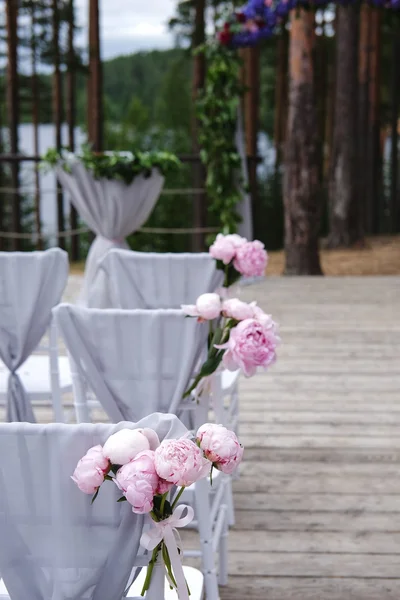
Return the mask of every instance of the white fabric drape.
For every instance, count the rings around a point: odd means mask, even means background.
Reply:
[[[127,420],[135,421],[155,411],[175,413],[206,345],[208,327],[194,319],[189,319],[179,310],[109,310],[91,309],[63,304],[55,308],[53,312],[60,332],[64,339],[69,352],[78,369],[112,421]]]
[[[175,416],[155,414],[138,423],[63,425],[65,424],[35,425],[23,423],[0,424],[0,456],[7,459],[0,461],[0,572],[12,600],[121,600],[137,556],[143,525],[143,516],[133,514],[127,502],[116,503],[121,494],[113,482],[105,482],[95,502],[91,506],[90,498],[79,490],[70,478],[78,461],[91,446],[104,443],[110,435],[123,428],[149,427],[156,431],[160,439],[182,437],[187,430]]]
[[[151,175],[147,178],[142,175],[137,175],[129,186],[119,180],[109,180],[104,178],[96,180],[91,173],[78,161],[71,160],[68,164],[72,173],[68,173],[60,166],[56,168],[57,177],[64,188],[69,192],[72,202],[82,219],[97,236],[90,249],[86,263],[84,283],[80,300],[81,304],[87,304],[89,297],[93,293],[99,297],[107,296],[108,292],[104,285],[103,280],[97,281],[97,262],[112,248],[127,248],[125,237],[140,228],[150,215],[163,187],[164,179],[157,169],[153,170]],[[97,291],[91,291],[94,285]]]
[[[16,372],[38,345],[51,321],[51,309],[60,302],[68,278],[68,257],[65,251],[56,248],[41,252],[30,252],[0,253],[0,358],[10,371],[7,399],[7,421],[35,421],[30,401]]]
[[[193,304],[202,293],[213,292],[223,284],[223,272],[216,269],[216,262],[208,253],[154,253],[136,252],[124,250],[110,250],[99,264],[99,272],[103,272],[110,294],[106,306],[101,306],[100,302],[104,297],[91,295],[90,306],[96,308],[146,309],[167,308],[180,308],[182,304]]]
[[[251,201],[251,197],[249,193],[243,190],[242,191],[242,200],[238,205],[237,210],[242,218],[242,222],[238,226],[238,233],[249,240],[253,240],[253,222]],[[249,181],[248,175],[247,158],[245,144],[242,110],[238,110],[238,115],[236,135],[236,143],[237,151],[241,159],[241,173],[245,186],[247,186]]]

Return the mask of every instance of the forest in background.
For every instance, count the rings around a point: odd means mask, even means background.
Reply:
[[[222,10],[231,10],[241,3],[222,0],[189,0],[177,4],[171,23],[177,38],[184,39],[188,49],[179,48],[163,51],[140,52],[100,62],[100,39],[91,37],[98,26],[98,1],[90,0],[89,46],[96,44],[98,57],[93,59],[86,49],[75,48],[73,39],[76,26],[73,0],[1,0],[8,12],[15,5],[20,19],[5,35],[6,18],[0,25],[5,33],[0,37],[8,47],[1,53],[16,58],[7,73],[0,75],[0,122],[8,125],[0,141],[3,151],[17,152],[15,123],[55,123],[55,147],[60,145],[60,123],[67,121],[70,130],[78,124],[84,131],[94,118],[98,125],[98,137],[88,129],[88,136],[96,150],[164,149],[181,154],[196,154],[200,150],[196,145],[194,99],[201,86],[195,90],[201,58],[193,57],[192,50],[204,41],[204,23],[198,20],[204,10],[207,19],[213,19],[216,30],[221,24]],[[259,157],[256,183],[252,190],[255,213],[255,235],[271,249],[281,248],[283,243],[282,152],[285,140],[289,72],[288,55],[290,27],[284,24],[272,38],[262,43],[257,51],[259,70],[253,83],[257,88],[257,103],[245,117],[246,126],[258,134],[268,134],[277,155],[276,165],[267,167]],[[328,233],[328,213],[329,155],[334,133],[335,74],[337,70],[337,51],[340,44],[346,53],[351,47],[338,41],[336,16],[338,11],[333,5],[313,14],[315,92],[318,114],[320,180],[318,205],[322,208],[322,237]],[[383,160],[383,143],[388,138],[393,102],[393,42],[396,28],[394,15],[382,9],[379,18],[379,41],[371,55],[379,56],[373,89],[377,99],[375,114],[378,118],[380,147],[376,162],[378,186],[374,203],[377,219],[367,233],[385,233],[391,231],[390,194],[390,167]],[[194,174],[193,164],[185,163],[180,173],[167,179],[165,191],[147,225],[152,227],[185,228],[201,222],[209,227],[219,225],[216,215],[196,218],[196,198],[186,189],[204,187],[204,175]],[[133,247],[144,250],[179,251],[193,248],[189,235],[137,233],[131,240]],[[0,207],[2,230],[17,231],[18,217],[12,195],[6,193]],[[69,227],[63,214],[63,194],[60,188],[57,193],[58,228],[61,232]],[[37,206],[40,193],[38,186],[34,195],[20,195],[21,206],[29,216],[29,207]],[[1,177],[6,184],[18,182],[17,167],[12,165],[1,168]],[[240,51],[245,63],[244,78],[256,54]],[[101,82],[93,96],[88,84],[92,74]],[[39,224],[22,218],[21,227],[39,231]],[[6,74],[13,83],[14,103],[6,87]],[[72,211],[70,224],[73,230],[78,224]],[[200,200],[202,210],[208,207],[204,194]],[[10,247],[9,242],[0,240],[3,247]],[[15,27],[16,38],[9,38]]]

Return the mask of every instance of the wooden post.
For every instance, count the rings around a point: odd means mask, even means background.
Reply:
[[[103,150],[103,97],[102,68],[100,48],[99,19],[99,0],[89,0],[89,68],[88,91],[88,128],[89,140],[92,144],[93,150],[99,152]]]
[[[400,214],[398,180],[398,162],[399,158],[398,153],[398,125],[400,98],[400,79],[399,72],[400,50],[400,36],[398,32],[394,32],[392,42],[392,56],[391,95],[391,178],[390,205],[391,233],[396,233],[400,231]]]
[[[193,107],[195,106],[196,100],[199,93],[204,87],[205,81],[205,56],[201,53],[194,56],[193,61],[192,100]],[[195,48],[204,43],[205,39],[205,0],[195,0],[195,21],[192,39],[192,47]],[[196,228],[205,227],[207,222],[207,215],[206,196],[205,192],[199,192],[193,195],[193,226]],[[205,170],[199,158],[194,161],[192,169],[193,177],[193,187],[196,189],[203,189],[205,185]],[[193,115],[192,122],[192,151],[194,155],[199,156],[200,148],[198,140],[198,123],[195,115]],[[205,248],[205,235],[202,233],[194,233],[192,237],[192,248],[194,252],[202,252]]]
[[[39,95],[37,69],[37,53],[36,30],[36,17],[35,2],[30,5],[31,15],[31,82],[32,104],[32,117],[33,131],[34,153],[35,157],[39,155]],[[35,223],[35,227],[37,235],[37,250],[43,250],[43,240],[41,236],[41,216],[39,163],[34,163],[35,188],[34,203]]]
[[[68,145],[71,152],[75,152],[75,116],[76,108],[75,95],[76,91],[75,70],[74,35],[74,0],[70,0],[69,5],[68,40],[68,59],[67,82],[67,103],[66,112],[68,128]],[[79,236],[73,234],[70,238],[70,250],[72,262],[79,260]],[[71,203],[70,208],[70,226],[73,231],[78,228],[78,216],[75,208]]]
[[[53,86],[53,116],[55,128],[55,139],[57,151],[61,149],[62,145],[61,129],[62,123],[62,88],[60,62],[60,43],[59,39],[60,33],[60,25],[59,0],[53,0],[52,5],[53,11],[53,57],[54,63]],[[59,234],[65,231],[64,212],[63,193],[62,188],[57,181],[57,221]],[[65,249],[65,237],[58,234],[58,246]]]
[[[285,273],[291,275],[322,275],[319,256],[319,235],[320,221],[317,122],[315,101],[313,55],[314,33],[314,14],[301,8],[297,13],[292,12],[291,23],[289,60],[290,92],[287,134],[285,148],[283,191],[285,212]]]
[[[244,97],[244,116],[245,130],[246,152],[248,159],[248,169],[249,185],[252,203],[253,224],[258,222],[259,213],[257,199],[257,166],[258,144],[259,118],[259,90],[260,84],[259,80],[260,66],[260,47],[244,48],[244,82],[246,89]]]
[[[20,114],[19,109],[19,100],[17,58],[17,46],[18,0],[6,0],[7,43],[7,104],[8,122],[10,138],[10,153],[16,155],[19,151],[18,134],[19,118]],[[21,222],[21,211],[19,189],[19,165],[18,161],[11,162],[11,185],[14,191],[12,192],[11,219],[11,227],[13,232],[21,233],[22,229]],[[22,249],[21,239],[14,237],[11,241],[11,249],[15,251]]]

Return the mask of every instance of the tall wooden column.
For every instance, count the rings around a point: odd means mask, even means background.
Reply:
[[[249,185],[251,196],[252,204],[253,224],[258,222],[257,182],[257,166],[258,144],[259,118],[259,98],[260,76],[260,51],[259,47],[250,47],[243,50],[244,72],[244,83],[246,90],[243,101],[245,130],[246,152],[248,159],[248,169]]]
[[[88,90],[88,136],[94,150],[100,152],[103,148],[103,93],[102,70],[100,47],[99,16],[99,0],[89,0],[89,67]]]
[[[196,100],[199,94],[204,87],[205,83],[205,56],[200,52],[193,57],[192,102],[192,106],[195,107]],[[195,0],[195,21],[192,39],[192,47],[196,48],[205,42],[205,0]],[[207,222],[207,215],[206,196],[205,192],[196,192],[193,196],[193,227],[198,228],[205,227]],[[205,188],[205,169],[199,158],[193,164],[192,170],[193,176],[193,187],[198,190]],[[193,114],[192,121],[192,151],[194,156],[199,156],[200,150],[198,139],[198,123],[195,114]],[[202,252],[205,248],[205,235],[202,233],[194,233],[192,237],[192,248],[194,252]]]
[[[18,132],[19,120],[19,105],[17,57],[17,48],[18,38],[17,33],[18,11],[18,0],[6,0],[7,53],[7,108],[9,132],[10,152],[15,155],[19,152]],[[20,233],[22,229],[21,224],[21,211],[19,191],[19,163],[15,161],[11,163],[11,184],[14,191],[11,196],[12,200],[11,211],[11,227],[13,232]],[[22,246],[20,239],[16,238],[11,240],[11,250],[20,250]]]
[[[60,150],[62,146],[62,134],[61,130],[62,124],[62,85],[60,63],[60,13],[59,0],[53,0],[52,4],[53,12],[53,59],[54,63],[53,84],[53,119],[55,127],[55,141],[57,150]],[[65,231],[63,193],[62,188],[57,182],[57,214],[58,232],[61,233]],[[58,246],[65,249],[65,237],[58,235]]]
[[[68,129],[68,145],[71,152],[75,152],[75,124],[76,100],[75,96],[76,92],[75,63],[74,38],[74,29],[75,25],[74,14],[74,0],[70,0],[69,5],[68,40],[68,67],[66,79],[67,87],[67,98],[66,113]],[[73,234],[70,239],[70,247],[71,259],[75,261],[79,260],[79,236]],[[71,203],[70,210],[70,226],[72,230],[77,229],[78,223],[78,216],[75,208]]]

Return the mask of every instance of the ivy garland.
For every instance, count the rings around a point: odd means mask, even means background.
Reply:
[[[205,86],[196,103],[196,110],[199,123],[199,141],[201,148],[200,157],[206,168],[206,188],[208,197],[210,201],[209,210],[219,217],[223,233],[235,233],[241,218],[236,209],[242,198],[244,180],[241,176],[241,158],[236,148],[235,139],[240,101],[245,89],[240,82],[240,74],[241,60],[238,54],[234,49],[220,44],[215,39],[210,41],[196,51],[204,53],[207,66]]]
[[[71,161],[76,160],[80,161],[88,171],[91,171],[95,179],[99,179],[103,178],[123,181],[127,186],[131,183],[137,175],[142,175],[147,178],[150,177],[152,170],[156,168],[160,171],[163,176],[180,168],[181,164],[179,160],[174,154],[160,151],[146,152],[118,152],[96,153],[91,150],[88,146],[84,146],[79,154],[72,154],[65,150],[49,149],[42,159],[43,164],[52,168],[60,164],[65,171],[70,172]]]

